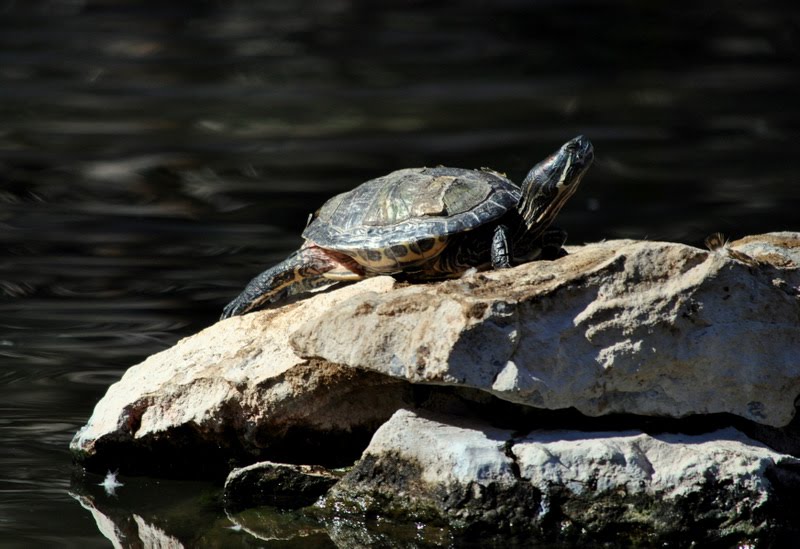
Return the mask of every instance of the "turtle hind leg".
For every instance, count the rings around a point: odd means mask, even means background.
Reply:
[[[263,272],[251,280],[242,292],[224,308],[221,319],[244,314],[289,296],[320,289],[328,285],[336,283],[336,280],[329,280],[325,275],[331,271],[339,273],[346,271],[351,274],[350,279],[356,280],[363,277],[357,266],[350,258],[337,253],[328,251],[312,245],[304,247],[290,255],[282,262]]]
[[[309,294],[322,291],[340,283],[338,280],[332,280],[322,276],[314,276],[301,279],[294,283],[286,286],[272,294],[269,298],[260,305],[253,308],[252,310],[275,303],[284,302],[288,304],[303,298],[303,294]]]

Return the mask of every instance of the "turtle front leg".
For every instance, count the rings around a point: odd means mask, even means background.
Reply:
[[[514,259],[514,265],[536,260],[554,260],[566,256],[568,253],[562,248],[567,239],[567,235],[566,231],[556,228],[548,228],[537,238],[520,238],[515,244],[513,249]]]
[[[496,269],[503,268],[507,268],[511,266],[511,248],[509,242],[509,230],[507,226],[501,224],[496,227],[494,231],[490,251],[492,268]]]
[[[564,230],[559,228],[551,227],[544,231],[541,237],[541,255],[542,259],[552,260],[568,255],[563,246],[566,242],[569,234]]]
[[[303,247],[289,256],[282,262],[253,278],[239,295],[224,308],[221,319],[244,314],[286,297],[297,294],[316,290],[341,280],[357,280],[363,277],[363,272],[356,262],[347,256],[311,245]]]

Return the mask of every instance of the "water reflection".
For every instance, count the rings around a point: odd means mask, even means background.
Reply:
[[[219,488],[206,483],[125,479],[125,483],[113,494],[108,494],[97,480],[102,478],[96,474],[75,478],[69,493],[91,515],[99,532],[116,547],[304,547],[312,549],[335,547],[326,533],[325,526],[300,515],[267,508],[260,508],[233,515],[226,515],[219,502]]]
[[[385,547],[408,548],[454,546],[453,537],[447,529],[423,524],[402,525],[383,520],[364,521],[344,519],[320,521],[298,512],[285,511],[265,506],[234,513],[225,513],[219,503],[220,490],[208,484],[165,481],[156,482],[139,479],[125,479],[125,485],[115,494],[104,493],[100,475],[87,475],[74,480],[69,493],[92,518],[98,531],[116,547],[261,547],[317,549],[337,547]]]
[[[598,151],[595,167],[558,219],[574,243],[619,237],[670,239],[700,245],[706,235],[719,230],[729,236],[797,227],[798,188],[794,153],[800,126],[797,103],[800,8],[773,2],[700,2],[678,8],[666,1],[642,5],[621,0],[541,2],[379,3],[355,1],[234,3],[50,0],[0,3],[0,280],[0,545],[108,545],[65,491],[70,469],[66,446],[106,387],[132,364],[213,322],[250,277],[296,248],[307,215],[331,195],[398,168],[427,165],[490,166],[518,181],[535,162],[574,134],[589,135]],[[43,516],[51,523],[42,534]]]

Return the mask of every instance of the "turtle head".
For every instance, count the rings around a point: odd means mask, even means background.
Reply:
[[[562,207],[575,191],[594,158],[593,147],[590,141],[584,136],[578,136],[567,142],[557,151],[531,169],[522,184],[522,196],[517,208],[526,226],[527,238],[536,237],[550,225]]]

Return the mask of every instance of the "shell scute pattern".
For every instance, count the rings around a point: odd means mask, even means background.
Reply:
[[[382,251],[381,264],[387,259],[386,250],[404,266],[433,256],[440,252],[448,236],[474,229],[503,215],[519,201],[520,191],[518,187],[496,172],[467,170],[455,168],[416,168],[395,171],[383,177],[371,180],[348,192],[333,197],[319,211],[317,216],[302,234],[304,238],[322,247],[346,253],[368,267],[376,261],[374,251]],[[400,250],[397,246],[405,247],[405,255],[400,255]]]

